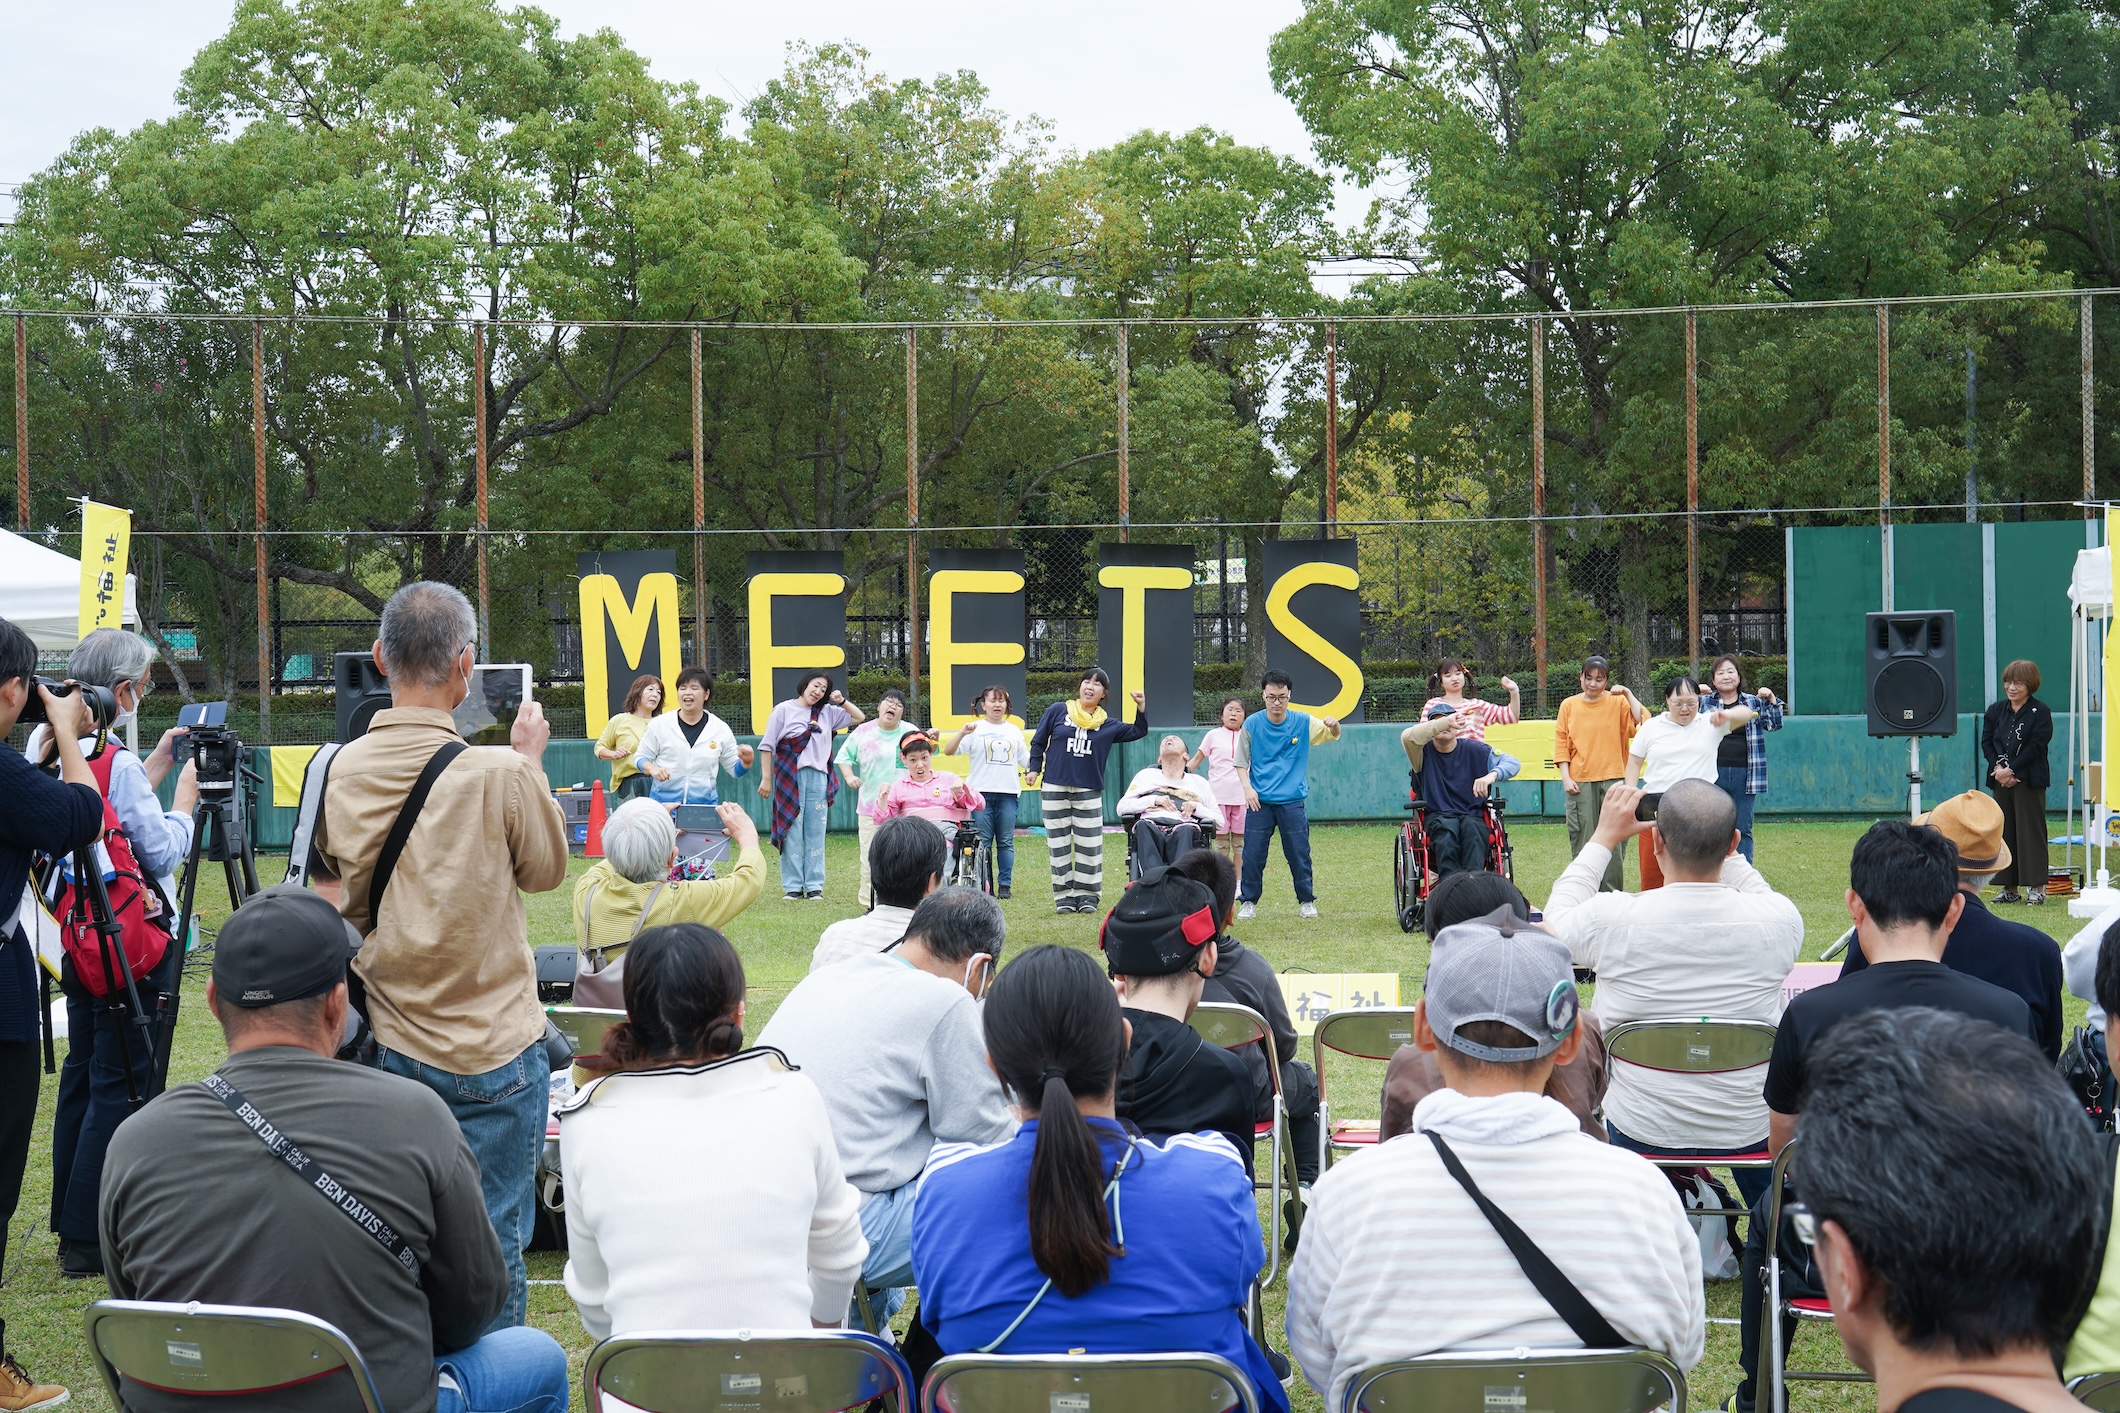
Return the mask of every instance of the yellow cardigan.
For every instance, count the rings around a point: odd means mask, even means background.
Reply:
[[[761,849],[755,844],[743,849],[729,875],[712,880],[664,883],[656,893],[657,882],[636,883],[622,877],[606,859],[598,862],[578,880],[572,900],[578,947],[588,948],[592,938],[615,959],[638,929],[685,922],[722,927],[759,898],[765,879],[765,863]],[[652,892],[654,901],[644,922],[641,914]]]

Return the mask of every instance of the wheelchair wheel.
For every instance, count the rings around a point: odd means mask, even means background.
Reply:
[[[1505,841],[1500,851],[1500,858],[1498,871],[1504,879],[1513,882],[1513,846]]]
[[[982,837],[972,850],[970,867],[973,884],[982,892],[992,896],[995,892],[994,865],[991,845]]]
[[[1424,899],[1420,895],[1420,865],[1412,839],[1413,825],[1403,825],[1395,846],[1394,877],[1396,912],[1402,932],[1411,933],[1421,926]]]

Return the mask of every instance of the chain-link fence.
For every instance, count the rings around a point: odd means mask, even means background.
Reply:
[[[1326,534],[1358,538],[1372,716],[1415,711],[1436,658],[1466,658],[1491,696],[1512,676],[1532,710],[1551,710],[1587,653],[1607,654],[1632,681],[1734,650],[1774,682],[1787,649],[1785,531],[1796,526],[2081,517],[2110,441],[2093,409],[2114,406],[2111,299],[2071,293],[1925,302],[1469,318],[777,327],[304,321],[34,314],[11,316],[16,376],[0,442],[25,535],[75,554],[82,496],[132,509],[140,627],[162,647],[167,697],[231,698],[251,740],[296,741],[329,736],[332,654],[368,648],[387,594],[413,576],[455,582],[481,606],[484,657],[532,664],[560,731],[580,731],[577,556],[584,551],[669,550],[678,566],[685,652],[725,681],[747,675],[746,552],[835,548],[846,556],[849,667],[860,685],[917,682],[927,631],[913,592],[935,547],[1012,546],[1024,553],[1032,696],[1052,696],[1095,657],[1099,545],[1119,540],[1190,544],[1196,568],[1194,652],[1203,713],[1264,662],[1263,543]],[[716,705],[741,730],[744,692],[722,690]]]

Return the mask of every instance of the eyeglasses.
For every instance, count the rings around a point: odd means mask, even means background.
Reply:
[[[1270,703],[1285,703],[1291,700],[1291,694],[1287,692],[1268,692],[1261,695],[1263,700]]]
[[[1793,1231],[1800,1242],[1807,1247],[1815,1247],[1817,1243],[1817,1217],[1804,1203],[1791,1203],[1787,1209]]]
[[[137,699],[143,699],[152,694],[156,686],[150,670],[132,684]]]

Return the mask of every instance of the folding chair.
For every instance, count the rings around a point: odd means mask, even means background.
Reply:
[[[577,1055],[600,1053],[606,1033],[612,1026],[627,1020],[626,1012],[622,1010],[556,1005],[546,1007],[546,1013],[555,1026],[566,1036]]]
[[[1375,1145],[1379,1139],[1378,1121],[1333,1121],[1329,1104],[1326,1056],[1328,1050],[1354,1057],[1388,1062],[1398,1047],[1412,1041],[1414,1007],[1388,1007],[1332,1012],[1318,1022],[1313,1033],[1313,1046],[1320,1096],[1322,1164],[1329,1168],[1339,1150]]]
[[[1566,1409],[1570,1413],[1645,1413],[1660,1408],[1686,1413],[1687,1389],[1683,1375],[1663,1354],[1633,1347],[1610,1350],[1577,1349],[1457,1351],[1388,1362],[1356,1371],[1347,1385],[1338,1413],[1413,1413],[1433,1409]]]
[[[2120,1372],[2106,1372],[2102,1371],[2081,1375],[2067,1383],[2067,1390],[2078,1402],[2099,1413],[2120,1413]]]
[[[1829,1302],[1821,1297],[1783,1297],[1779,1239],[1784,1210],[1788,1169],[1801,1141],[1792,1139],[1782,1150],[1773,1164],[1767,1211],[1767,1256],[1763,1277],[1765,1288],[1761,1357],[1767,1363],[1768,1409],[1781,1413],[1786,1408],[1785,1385],[1791,1381],[1872,1383],[1870,1375],[1857,1371],[1797,1370],[1787,1368],[1782,1330],[1784,1318],[1831,1321],[1834,1316]]]
[[[1273,1091],[1273,1114],[1269,1121],[1255,1124],[1254,1143],[1263,1138],[1270,1142],[1270,1179],[1254,1181],[1254,1188],[1271,1193],[1270,1232],[1270,1266],[1260,1285],[1270,1287],[1277,1274],[1281,1250],[1283,1183],[1291,1196],[1298,1190],[1293,1142],[1289,1132],[1280,1066],[1269,1023],[1256,1010],[1234,1003],[1201,1002],[1190,1021],[1192,1028],[1210,1043],[1232,1051],[1246,1044],[1263,1044]],[[1300,1227],[1301,1202],[1295,1204],[1296,1218],[1291,1227]]]
[[[914,1391],[910,1371],[894,1346],[880,1337],[860,1331],[764,1330],[650,1332],[606,1338],[590,1352],[583,1371],[584,1398],[589,1413],[601,1413],[604,1393],[646,1413],[703,1413],[716,1408],[772,1408],[777,1413],[840,1413],[888,1396],[898,1413],[912,1413]]]
[[[1668,1073],[1703,1074],[1729,1073],[1765,1065],[1771,1056],[1777,1027],[1769,1022],[1705,1017],[1634,1020],[1615,1024],[1603,1033],[1610,1060]],[[1730,1157],[1704,1158],[1656,1152],[1640,1154],[1661,1168],[1771,1168],[1775,1160],[1762,1143],[1758,1149]],[[1689,1214],[1744,1217],[1749,1209],[1741,1206],[1689,1209]]]
[[[950,1355],[934,1364],[922,1392],[921,1413],[1018,1413],[1026,1409],[1070,1413],[1259,1413],[1258,1395],[1247,1376],[1228,1360],[1210,1353],[1063,1355]]]
[[[94,1302],[83,1315],[88,1345],[108,1389],[113,1409],[124,1410],[119,1377],[163,1393],[206,1396],[287,1391],[344,1369],[366,1413],[383,1413],[374,1383],[365,1361],[344,1334],[330,1324],[303,1312],[273,1308],[108,1300]],[[302,1399],[295,1394],[283,1406],[299,1408]]]

